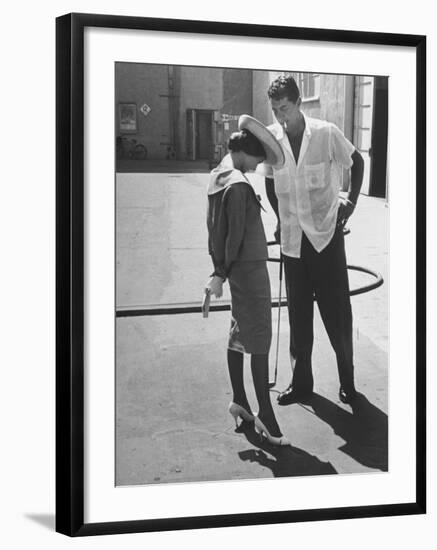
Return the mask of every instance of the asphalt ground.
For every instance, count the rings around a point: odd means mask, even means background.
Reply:
[[[338,376],[334,354],[316,308],[313,362],[316,395],[307,403],[282,407],[276,404],[277,393],[289,384],[291,373],[288,352],[288,320],[285,308],[281,312],[279,336],[277,385],[270,391],[282,432],[290,439],[292,446],[278,449],[259,439],[251,426],[236,431],[233,420],[227,411],[231,393],[226,363],[226,347],[230,312],[212,312],[206,320],[199,314],[122,317],[116,319],[116,485],[127,485],[373,472],[388,470],[388,206],[384,200],[362,196],[348,225],[351,231],[346,240],[348,263],[365,267],[381,273],[385,284],[370,292],[352,297],[354,320],[354,352],[357,390],[361,393],[353,408],[338,401]],[[200,304],[203,286],[212,269],[206,245],[206,173],[117,173],[116,237],[117,275],[116,301],[119,308],[146,308],[158,304]],[[251,179],[267,210],[263,217],[268,240],[272,239],[276,221],[266,199],[261,178],[252,174]],[[273,379],[277,339],[278,308],[273,309],[273,340],[270,371]],[[372,281],[371,276],[350,271],[351,288],[360,287]],[[256,403],[247,356],[245,373],[248,396],[255,411]],[[278,295],[278,264],[271,262],[269,266],[273,297]],[[277,247],[271,247],[271,256],[277,256]],[[230,299],[227,287],[223,299]]]

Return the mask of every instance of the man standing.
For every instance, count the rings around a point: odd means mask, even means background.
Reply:
[[[313,342],[313,310],[315,297],[332,346],[336,354],[340,382],[339,399],[345,403],[351,403],[356,396],[353,360],[352,317],[343,230],[344,225],[355,209],[362,183],[364,162],[361,155],[333,123],[306,117],[300,110],[301,100],[297,84],[292,76],[280,76],[270,84],[268,94],[272,109],[278,123],[269,128],[282,145],[286,160],[284,167],[266,172],[266,187],[268,198],[279,219],[281,250],[284,263],[290,327],[290,351],[293,373],[289,387],[279,395],[278,402],[283,405],[304,401],[313,393],[313,379],[311,358]],[[341,168],[351,169],[351,184],[347,198],[339,199]]]

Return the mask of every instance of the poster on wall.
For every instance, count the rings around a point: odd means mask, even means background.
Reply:
[[[119,103],[119,131],[122,133],[135,133],[137,130],[137,112],[135,103]]]

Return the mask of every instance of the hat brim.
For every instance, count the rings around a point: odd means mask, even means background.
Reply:
[[[281,146],[274,136],[266,126],[256,119],[248,115],[245,114],[240,116],[238,123],[239,130],[247,130],[255,136],[262,144],[266,154],[266,158],[264,162],[267,164],[275,166],[282,166],[285,162],[284,154]]]

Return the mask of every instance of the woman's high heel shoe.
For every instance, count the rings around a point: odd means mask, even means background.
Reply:
[[[245,409],[241,406],[236,403],[232,402],[231,402],[229,406],[229,412],[233,417],[235,421],[237,428],[238,426],[238,417],[239,417],[244,421],[250,422],[254,422],[255,417]]]
[[[259,418],[258,416],[255,416],[254,423],[255,421],[255,430],[262,436],[266,437],[267,441],[273,445],[280,446],[286,446],[291,444],[287,438],[283,436],[277,437],[271,435],[266,427]]]

